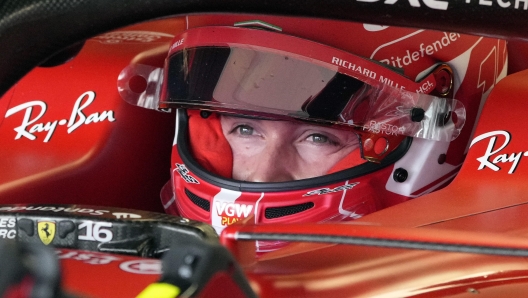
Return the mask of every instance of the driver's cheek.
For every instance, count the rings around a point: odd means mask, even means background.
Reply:
[[[328,174],[333,167],[344,158],[351,154],[359,155],[358,147],[356,142],[350,142],[350,145],[340,147],[336,147],[332,145],[323,145],[303,144],[298,146],[297,150],[299,153],[300,160],[298,162],[298,171],[304,176],[301,178],[308,178],[317,177]],[[354,164],[350,164],[350,168],[356,165]]]
[[[319,148],[309,148],[312,150],[308,150],[305,148],[298,148],[299,155],[297,172],[296,176],[300,178],[297,179],[307,178],[318,177],[326,174],[330,169],[340,158],[340,154],[333,152],[329,152],[329,150],[322,150]]]

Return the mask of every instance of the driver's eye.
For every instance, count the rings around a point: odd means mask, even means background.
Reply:
[[[244,135],[253,135],[254,130],[251,126],[245,125],[240,125],[237,127],[239,134]]]
[[[327,143],[329,141],[327,136],[325,136],[321,134],[313,134],[312,133],[311,138],[314,143]]]

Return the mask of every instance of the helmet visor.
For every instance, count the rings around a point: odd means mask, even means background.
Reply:
[[[278,116],[287,116],[322,121],[339,121],[339,116],[351,98],[365,85],[362,81],[339,73],[337,67],[329,68],[298,59],[287,53],[275,53],[237,47],[203,47],[188,49],[177,53],[170,58],[167,71],[168,82],[164,100],[161,102],[180,104],[226,111],[243,111],[256,114],[272,114]]]
[[[165,81],[160,100],[160,107],[188,107],[255,116],[292,119],[292,118],[336,124],[347,125],[364,132],[417,137],[435,140],[450,141],[457,137],[464,123],[465,111],[461,103],[455,100],[436,97],[421,93],[415,93],[392,87],[370,78],[367,72],[354,76],[344,73],[340,66],[323,62],[300,55],[279,50],[246,45],[231,46],[210,46],[186,48],[176,52],[168,58],[165,69]]]
[[[188,30],[173,40],[164,69],[152,69],[139,65],[131,65],[123,70],[118,79],[118,85],[121,95],[130,103],[150,108],[192,108],[240,115],[289,120],[295,119],[344,126],[358,134],[363,157],[374,161],[379,160],[397,147],[402,138],[408,136],[440,141],[451,141],[459,135],[465,121],[465,110],[460,101],[428,95],[436,89],[436,71],[446,65],[439,65],[420,81],[416,82],[376,62],[324,45],[279,33],[250,29],[214,26]],[[137,94],[130,88],[131,80],[138,76],[144,77],[150,87],[143,93]],[[375,154],[371,149],[380,139],[388,145],[383,155]]]

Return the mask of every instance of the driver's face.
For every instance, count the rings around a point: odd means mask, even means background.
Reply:
[[[222,130],[233,151],[233,179],[256,182],[278,182],[302,179],[320,176],[325,174],[340,160],[359,147],[358,137],[352,132],[328,127],[284,121],[258,120],[222,115],[221,120]]]

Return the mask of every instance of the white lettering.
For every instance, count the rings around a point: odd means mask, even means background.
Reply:
[[[502,0],[497,0],[497,2],[502,8],[506,8],[510,6],[511,4],[510,2],[506,2]]]
[[[374,133],[378,134],[378,133],[382,132],[389,135],[396,135],[405,134],[405,127],[403,126],[400,127],[386,123],[381,122],[377,122],[373,120],[370,121],[370,122],[366,124],[363,128],[364,131],[367,130]]]
[[[109,123],[110,122],[116,121],[112,111],[105,111],[100,117],[98,112],[91,114],[87,117],[82,110],[89,106],[93,102],[95,98],[95,92],[89,91],[82,94],[77,100],[74,105],[73,110],[67,125],[69,134],[84,124],[96,123],[103,120],[108,119]],[[85,97],[87,98],[85,102],[81,105]]]
[[[332,57],[331,63],[342,67],[356,72],[372,79],[376,79],[377,77],[377,73],[368,69],[357,65],[345,60],[336,57]]]
[[[75,251],[71,251],[63,252],[59,250],[56,251],[58,259],[71,259],[79,261],[83,261],[85,263],[93,265],[102,265],[111,263],[111,262],[120,260],[120,258],[104,254],[92,253],[84,253]]]
[[[57,128],[57,127],[66,125],[68,134],[72,133],[82,125],[101,122],[106,120],[113,123],[116,120],[113,111],[104,111],[101,113],[93,113],[87,116],[83,113],[83,109],[89,106],[95,99],[95,92],[91,91],[87,91],[80,96],[75,103],[68,122],[66,119],[35,123],[44,116],[47,111],[47,104],[42,101],[33,101],[21,104],[10,109],[6,113],[5,118],[9,117],[21,111],[25,111],[21,125],[13,129],[16,132],[15,141],[23,137],[30,140],[34,140],[38,137],[34,134],[47,132],[43,142],[49,142]],[[36,107],[40,107],[40,111],[38,115],[34,116],[32,111]],[[86,102],[82,102],[86,97]]]
[[[120,264],[119,267],[122,270],[130,273],[139,274],[151,274],[160,275],[162,272],[162,265],[160,260],[134,260],[130,261],[127,261]]]
[[[111,44],[115,44],[123,42],[139,42],[143,43],[156,42],[162,41],[162,38],[172,38],[175,36],[168,34],[159,32],[141,31],[114,31],[95,37],[97,39],[104,43]]]
[[[528,0],[515,0],[514,9],[519,9],[528,10]],[[505,0],[496,0],[496,3],[502,8],[507,8],[511,6],[511,1]],[[487,6],[493,6],[493,0],[478,0],[478,5]],[[464,2],[468,4],[471,3],[471,0],[467,0]],[[521,6],[521,2],[522,4],[522,9]]]
[[[425,5],[430,8],[440,10],[447,10],[448,8],[449,1],[433,0],[422,0]],[[419,0],[407,0],[410,6],[413,7],[421,7]],[[390,5],[392,5],[399,1],[397,0],[386,0],[382,3]],[[379,2],[379,0],[356,0],[359,2],[366,2],[370,3]],[[470,4],[470,0],[466,0],[465,2]],[[479,0],[482,1],[491,1],[489,0]]]
[[[528,156],[528,151],[508,154],[500,154],[495,157],[491,162],[490,157],[500,152],[509,145],[511,140],[511,136],[509,132],[505,131],[492,131],[478,136],[472,141],[470,147],[477,143],[481,141],[489,138],[488,146],[483,156],[476,158],[476,160],[480,162],[479,166],[477,170],[483,170],[484,168],[488,168],[496,172],[502,169],[496,164],[503,163],[512,163],[512,164],[507,174],[513,174],[517,168],[522,157],[523,156]],[[496,147],[497,139],[498,136],[504,136],[504,142],[500,146]]]
[[[91,215],[102,215],[111,211],[107,210],[97,210],[91,209],[69,208],[59,207],[41,206],[22,206],[18,207],[0,207],[0,211],[10,211],[8,212],[25,210],[32,211],[43,211],[60,212],[83,213],[88,213]]]
[[[16,230],[14,230],[0,229],[0,238],[5,239],[14,239],[16,236]]]
[[[423,3],[428,7],[434,9],[443,10],[447,10],[448,6],[448,1],[432,0],[423,0]],[[421,7],[419,0],[407,0],[409,3],[411,7]],[[391,5],[395,4],[398,0],[385,0],[384,3],[385,4]],[[372,3],[380,1],[378,0],[358,0],[356,1],[363,2],[367,2]],[[470,0],[465,0],[468,1]]]
[[[240,204],[236,204],[237,216],[238,217],[248,217],[252,210],[253,206],[251,205]]]
[[[118,219],[124,219],[141,218],[141,215],[129,213],[115,212],[111,214],[113,215]]]
[[[420,7],[420,4],[418,0],[408,0],[410,5],[413,7]],[[397,2],[399,0],[385,0],[384,4],[391,4],[391,5]]]
[[[435,85],[428,81],[424,83],[420,87],[420,88],[416,90],[416,93],[421,93],[428,94],[429,92],[434,86]]]
[[[188,183],[200,184],[200,182],[195,178],[191,175],[190,176],[189,171],[184,164],[180,164],[176,163],[175,165],[176,165],[175,171],[179,173],[182,178],[183,179]]]
[[[524,3],[523,9],[526,10],[528,9],[528,0],[515,0],[515,4],[514,7],[515,9],[519,9],[519,4],[520,2]]]
[[[112,227],[112,223],[106,222],[102,222],[84,221],[78,227],[79,231],[83,229],[87,229],[85,235],[79,235],[78,238],[80,240],[92,241],[107,242],[113,240],[113,234],[111,230],[107,229]]]
[[[0,218],[0,228],[14,228],[16,224],[16,219],[14,218],[9,218],[3,217],[5,218]]]
[[[448,1],[430,0],[423,0],[424,4],[430,8],[441,10],[447,10],[448,6]]]
[[[21,126],[14,128],[17,133],[14,140],[20,139],[22,136],[34,141],[36,138],[35,136],[27,131],[26,128],[41,118],[45,113],[47,109],[46,103],[39,101],[32,101],[17,106],[10,109],[6,113],[5,118],[9,117],[14,114],[25,109],[26,111]],[[34,106],[40,106],[41,110],[38,116],[31,120],[31,116]]]
[[[218,215],[220,216],[225,213],[226,216],[232,217],[236,216],[237,217],[243,217],[245,218],[249,216],[253,209],[253,205],[240,204],[234,203],[219,202],[215,202],[215,207]]]
[[[401,86],[397,83],[393,82],[391,79],[380,76],[380,77],[379,81],[384,84],[394,87],[394,88],[405,89],[405,86]]]
[[[454,42],[458,40],[461,36],[457,33],[451,33],[443,32],[443,36],[432,42],[432,43],[427,45],[423,43],[421,43],[416,51],[404,50],[406,51],[397,56],[393,56],[384,59],[378,58],[379,62],[385,63],[391,65],[395,67],[402,68],[420,60],[422,58],[426,56],[431,56],[445,48],[449,46]]]
[[[320,195],[337,192],[344,191],[351,189],[360,183],[358,182],[354,182],[356,183],[347,184],[336,187],[332,189],[328,188],[317,189],[309,192],[303,195],[303,197],[305,196]]]
[[[173,44],[171,46],[169,50],[170,51],[174,50],[173,49],[178,47],[182,45],[184,41],[184,38],[181,39],[177,41]]]

